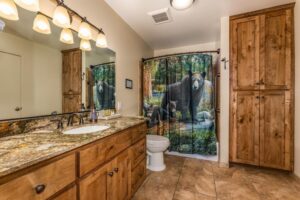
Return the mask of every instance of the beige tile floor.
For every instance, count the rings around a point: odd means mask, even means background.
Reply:
[[[300,200],[300,180],[292,175],[284,172],[257,168],[245,166],[235,166],[231,168],[219,168],[216,163],[212,162],[173,156],[166,156],[165,160],[168,168],[162,172],[148,172],[147,178],[135,195],[133,200]]]

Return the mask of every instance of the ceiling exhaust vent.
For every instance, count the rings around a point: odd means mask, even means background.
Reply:
[[[162,9],[150,12],[147,14],[151,16],[156,24],[160,24],[165,23],[172,21],[171,14],[170,16],[169,8],[164,8],[166,9]]]

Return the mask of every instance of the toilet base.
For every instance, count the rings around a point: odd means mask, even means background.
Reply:
[[[166,166],[164,162],[163,152],[159,152],[161,153],[150,153],[148,154],[148,158],[147,169],[151,170],[152,171],[156,171],[156,172],[165,170]]]

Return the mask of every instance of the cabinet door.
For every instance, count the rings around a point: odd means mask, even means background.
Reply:
[[[293,31],[292,24],[292,9],[287,9],[289,10],[284,10],[273,12],[268,13],[262,16],[261,19],[262,26],[261,31],[262,36],[261,39],[261,51],[262,53],[261,60],[260,77],[261,89],[290,89],[292,79],[291,75],[292,65],[292,41],[293,43],[292,35]]]
[[[73,186],[73,187],[64,192],[56,197],[50,200],[75,200],[77,199],[76,192],[76,186]]]
[[[79,112],[80,110],[81,103],[82,99],[81,100],[81,95],[64,95],[63,98],[63,113],[75,112]]]
[[[291,133],[291,118],[292,114],[291,103],[291,96],[290,92],[286,91],[270,91],[261,93],[260,118],[260,164],[261,166],[277,168],[282,169],[291,170],[291,156],[292,152]]]
[[[255,17],[250,17],[231,21],[231,51],[232,81],[232,86],[234,90],[240,90],[259,89],[259,73],[260,37],[260,33],[259,35],[260,28],[259,24],[260,20],[259,16],[253,16]]]
[[[111,200],[108,196],[108,191],[111,186],[113,176],[109,174],[111,169],[111,164],[109,163],[88,176],[82,180],[81,180],[79,184],[80,186],[80,199],[83,200],[107,200],[105,199]]]
[[[111,190],[110,189],[111,196],[112,197],[108,199],[117,200],[125,200],[130,199],[131,195],[131,165],[130,158],[128,150],[127,150],[115,158],[115,159],[112,164],[112,169],[114,173],[113,182]]]
[[[258,165],[259,163],[259,91],[240,91],[238,92],[233,92],[232,99],[232,104],[231,123],[232,125],[231,130],[230,145],[231,149],[230,158],[232,162],[251,164]]]
[[[67,95],[81,94],[82,88],[82,52],[79,50],[71,50],[73,51],[69,51],[63,52],[63,93]]]

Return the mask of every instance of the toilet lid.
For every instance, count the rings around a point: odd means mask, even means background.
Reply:
[[[168,143],[169,141],[169,139],[165,137],[156,135],[147,135],[147,143],[150,144],[164,143]]]

